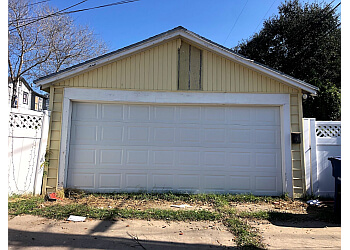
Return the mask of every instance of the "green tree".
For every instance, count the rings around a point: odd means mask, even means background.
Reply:
[[[278,15],[273,16],[264,21],[263,28],[257,33],[250,38],[241,42],[235,49],[236,52],[256,61],[311,84],[316,86],[320,89],[315,97],[309,96],[308,100],[304,100],[304,117],[312,117],[318,120],[336,120],[340,119],[341,64],[341,35],[340,20],[339,16],[336,12],[336,7],[322,3],[306,3],[303,5],[297,0],[290,0],[283,3],[278,7],[279,11]]]

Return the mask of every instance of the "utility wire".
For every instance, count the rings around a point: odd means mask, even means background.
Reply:
[[[257,26],[254,32],[255,34],[256,32],[256,31],[260,25],[262,21],[263,21],[270,10],[275,3],[277,1],[275,0],[274,1],[269,8],[265,14],[262,19]]]
[[[246,6],[248,2],[248,0],[247,0],[240,13],[235,22],[228,35],[226,39],[225,40],[223,45],[225,45],[226,42],[235,26],[238,20]]]
[[[68,9],[68,8],[64,9],[55,13],[44,16],[41,16],[34,18],[23,19],[19,20],[20,22],[29,21],[33,20],[33,22],[27,23],[16,28],[19,28],[28,25],[46,18],[59,15],[63,15],[75,13],[95,9],[113,6],[118,5],[135,2],[140,0],[124,0],[126,1],[122,1],[104,5],[98,6],[82,9],[71,11],[61,12],[63,11]],[[88,1],[87,0],[80,2],[82,3],[86,1]],[[75,5],[70,7],[68,7],[71,8],[73,7],[77,5]],[[14,28],[9,31],[16,29]]]
[[[38,2],[29,4],[25,6],[29,6],[36,5],[42,3],[48,2],[51,0],[45,0]]]
[[[84,0],[78,3],[68,7],[62,10],[60,10],[56,12],[43,17],[37,19],[31,22],[24,24],[21,25],[17,27],[15,27],[9,30],[9,32],[13,31],[14,30],[31,24],[39,21],[44,19],[58,14],[59,13],[74,7],[83,3],[89,0]]]
[[[124,0],[126,1],[122,1],[109,4],[99,6],[83,9],[71,11],[59,13],[59,15],[64,14],[69,14],[79,12],[95,9],[107,7],[112,6],[124,4],[129,3],[140,1],[141,0]]]

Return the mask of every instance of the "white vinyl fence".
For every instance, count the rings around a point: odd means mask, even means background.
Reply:
[[[47,142],[49,119],[48,111],[36,112],[38,111],[27,110],[11,109],[9,116],[8,135],[8,194],[40,194],[41,190],[43,171],[42,165],[45,160],[45,155]]]
[[[331,163],[328,159],[328,157],[341,156],[341,121],[317,121],[313,118],[304,118],[303,121],[305,158],[305,172],[307,193],[316,195],[334,197],[335,180],[332,174],[332,167]]]

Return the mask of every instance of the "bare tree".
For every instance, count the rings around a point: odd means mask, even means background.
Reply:
[[[103,54],[107,52],[107,47],[105,43],[97,38],[95,34],[86,26],[76,25],[73,19],[68,15],[60,13],[57,9],[51,7],[44,3],[37,4],[30,0],[9,0],[8,9],[8,24],[9,28],[8,37],[8,72],[10,80],[13,85],[12,90],[11,107],[15,105],[17,85],[20,77],[37,78],[52,73],[57,72],[67,67]]]

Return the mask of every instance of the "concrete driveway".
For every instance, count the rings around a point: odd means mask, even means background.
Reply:
[[[83,222],[73,222],[54,220],[28,215],[18,216],[8,220],[8,249],[163,249],[235,249],[234,236],[221,223],[207,222],[173,222],[137,220],[123,220],[113,221],[91,220]]]

